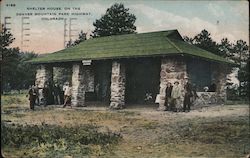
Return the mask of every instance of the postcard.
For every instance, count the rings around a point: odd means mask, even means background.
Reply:
[[[3,157],[122,157],[250,157],[249,130],[249,9],[249,1],[212,1],[126,0],[19,0],[1,0],[1,141],[1,153]]]

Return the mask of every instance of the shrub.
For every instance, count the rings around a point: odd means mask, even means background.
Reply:
[[[1,138],[2,142],[2,147],[19,148],[27,148],[31,149],[35,152],[40,150],[48,152],[53,155],[56,155],[55,151],[63,151],[66,153],[82,154],[86,155],[89,151],[88,145],[99,145],[104,148],[107,146],[118,143],[118,142],[121,137],[119,134],[108,132],[106,133],[98,132],[98,127],[91,125],[92,124],[83,125],[76,127],[63,127],[54,125],[50,125],[44,124],[40,126],[36,125],[14,125],[2,124],[1,128],[2,128]]]

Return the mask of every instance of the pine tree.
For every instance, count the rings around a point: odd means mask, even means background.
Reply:
[[[114,35],[119,35],[126,34],[135,33],[136,29],[136,26],[134,25],[136,18],[134,14],[129,13],[129,8],[125,8],[123,4],[120,4],[116,3],[106,10],[106,14],[102,16],[99,20],[97,20],[92,24],[95,26],[95,30],[91,33],[93,33],[92,37],[98,37]]]

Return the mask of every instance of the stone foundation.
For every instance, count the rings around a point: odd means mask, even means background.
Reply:
[[[165,90],[167,83],[167,82],[171,82],[173,86],[175,81],[179,81],[181,87],[184,87],[184,78],[187,74],[187,71],[186,64],[183,60],[176,58],[163,58],[161,62],[160,82],[160,95],[165,96]],[[160,97],[162,98],[159,103],[159,110],[165,110],[165,106],[164,105],[165,101],[165,97]],[[184,98],[181,98],[181,104],[183,104],[183,102]]]
[[[80,63],[75,63],[77,64],[73,64],[72,71],[72,95],[71,102],[72,106],[85,106],[85,93],[84,76],[84,66]]]
[[[122,63],[115,61],[112,64],[111,84],[111,89],[110,108],[113,109],[120,109],[124,107],[125,103],[125,76],[126,78],[125,69],[125,65]]]

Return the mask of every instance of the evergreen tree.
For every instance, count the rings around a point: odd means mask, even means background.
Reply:
[[[233,45],[232,54],[232,58],[235,62],[241,66],[243,66],[245,64],[249,57],[249,51],[248,46],[245,41],[241,40],[237,40],[235,44]]]
[[[238,74],[238,78],[240,82],[240,86],[241,85],[239,90],[240,94],[240,96],[247,99],[248,100],[249,100],[250,90],[250,86],[249,84],[250,80],[250,76],[249,69],[250,71],[249,67],[250,68],[249,66],[250,62],[249,57],[246,63],[246,65],[245,65],[239,70]]]
[[[184,41],[190,44],[192,44],[223,57],[224,57],[230,60],[239,65],[239,67],[238,78],[240,82],[238,91],[240,97],[245,97],[246,99],[249,95],[249,47],[245,41],[241,40],[237,40],[235,44],[232,44],[227,38],[223,38],[220,43],[215,43],[210,36],[210,33],[206,30],[202,30],[201,33],[197,34],[194,38],[189,38],[191,37],[184,36]]]
[[[79,39],[75,40],[74,45],[76,45],[86,40],[86,33],[82,32],[84,31],[82,29],[78,36],[78,38]]]
[[[239,64],[239,70],[238,74],[239,84],[239,93],[240,97],[245,97],[249,95],[249,90],[246,90],[246,88],[248,88],[249,81],[248,78],[249,80],[248,74],[249,76],[248,70],[249,72],[249,65],[248,66],[247,63],[248,60],[248,65],[249,63],[249,50],[247,45],[245,41],[241,40],[237,40],[235,44],[233,45],[232,54],[232,58],[235,62],[235,63]]]
[[[134,25],[136,18],[134,14],[129,13],[129,8],[125,8],[123,4],[120,4],[116,3],[106,10],[106,14],[102,16],[99,20],[97,20],[92,24],[95,26],[95,30],[91,33],[93,33],[92,37],[98,37],[114,35],[119,35],[126,34],[135,33],[136,29],[136,26]]]
[[[229,41],[227,38],[224,38],[222,39],[220,44],[218,44],[218,49],[219,49],[218,51],[220,52],[217,54],[223,57],[227,57],[225,58],[231,59],[233,55],[232,51],[233,47],[233,46]]]
[[[74,46],[73,43],[72,39],[71,39],[67,42],[66,47],[67,48]]]
[[[211,52],[215,54],[220,55],[218,52],[218,46],[215,41],[213,41],[212,37],[211,39],[211,34],[206,30],[205,29],[200,32],[202,33],[197,34],[193,39],[193,44],[201,48]]]
[[[36,54],[32,53],[26,53],[20,52],[19,48],[9,48],[10,44],[14,41],[15,38],[13,36],[4,26],[0,34],[0,38],[1,46],[0,45],[2,61],[1,62],[2,78],[1,78],[2,83],[1,92],[6,91],[13,89],[17,90],[21,89],[28,88],[29,85],[34,84],[35,76],[35,68],[34,66],[30,64],[25,62],[26,61],[33,58],[37,56]]]
[[[15,38],[13,36],[3,25],[2,27],[3,29],[1,30],[0,37],[0,42],[1,60],[1,66],[2,74],[5,74],[1,76],[1,81],[3,82],[0,84],[4,86],[2,87],[1,88],[1,93],[3,89],[9,89],[9,91],[11,87],[10,83],[16,78],[11,76],[15,74],[15,73],[12,71],[17,70],[18,56],[19,49],[15,48],[8,48]]]
[[[184,36],[183,39],[184,41],[190,44],[193,44],[194,39],[187,36]]]
[[[71,47],[77,45],[86,40],[86,33],[84,33],[81,29],[81,31],[78,36],[78,40],[77,38],[74,42],[70,39],[70,41],[68,41],[67,45],[66,43],[66,48]]]

